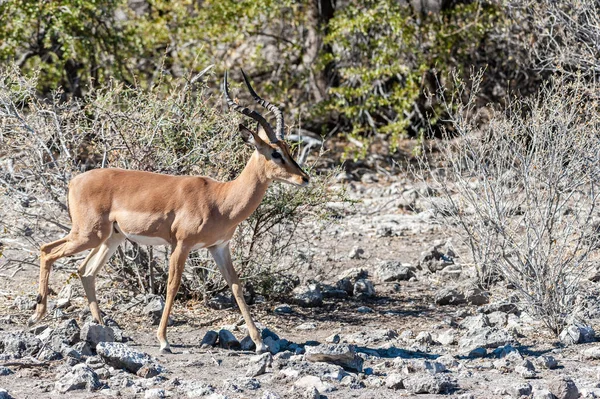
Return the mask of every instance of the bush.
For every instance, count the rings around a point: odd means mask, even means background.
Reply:
[[[144,90],[112,81],[95,89],[82,99],[63,102],[61,92],[57,92],[49,99],[43,100],[36,96],[37,80],[24,77],[14,70],[0,70],[0,184],[3,218],[0,223],[8,236],[24,240],[25,250],[37,254],[40,243],[56,240],[70,229],[66,204],[67,184],[72,177],[86,170],[105,167],[118,167],[174,174],[206,175],[221,180],[231,180],[242,170],[252,150],[242,144],[237,125],[244,120],[238,113],[223,113],[207,92],[206,75],[174,82],[174,89],[166,94],[154,87]],[[269,189],[259,209],[239,227],[233,248],[236,265],[242,265],[241,274],[259,287],[263,285],[258,279],[293,267],[295,243],[308,239],[307,232],[310,227],[310,239],[315,239],[312,229],[329,216],[324,204],[339,195],[327,189],[332,174],[317,171],[305,165],[312,177],[312,184],[306,189],[297,189],[276,183]],[[145,249],[127,244],[126,249],[113,259],[112,265],[119,268],[119,274],[138,282],[141,291],[163,290],[166,279],[166,264]],[[182,290],[183,294],[197,292],[207,275],[199,270],[213,270],[212,261],[205,256],[196,256],[191,273],[186,273]],[[210,272],[208,282],[215,291],[224,288],[223,282]],[[153,259],[158,274],[153,278],[147,267],[148,258]]]
[[[597,232],[600,200],[600,117],[598,113],[598,87],[579,79],[568,81],[564,78],[556,78],[542,87],[538,95],[525,100],[511,100],[504,112],[493,112],[482,128],[474,110],[474,97],[481,79],[481,75],[475,78],[473,90],[460,93],[457,97],[468,97],[467,106],[458,105],[451,99],[447,99],[448,110],[456,109],[451,114],[455,138],[441,145],[433,163],[422,162],[425,177],[442,200],[431,198],[437,220],[460,234],[469,248],[477,269],[480,282],[485,285],[498,276],[515,286],[528,308],[557,334],[573,314],[574,304],[582,289],[581,282],[588,275],[591,266],[590,257],[600,244],[600,237]]]

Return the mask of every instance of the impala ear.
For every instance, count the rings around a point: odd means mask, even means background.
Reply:
[[[259,137],[258,132],[258,128],[257,131],[253,131],[249,129],[245,126],[241,124],[239,124],[239,129],[243,139],[246,144],[251,145],[255,147],[258,147],[264,144],[264,141]]]

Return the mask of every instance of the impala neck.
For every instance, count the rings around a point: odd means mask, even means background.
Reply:
[[[258,152],[255,150],[250,159],[241,173],[235,180],[226,183],[225,199],[222,208],[224,214],[229,216],[229,219],[237,225],[251,215],[259,206],[271,182],[265,175],[264,164]]]

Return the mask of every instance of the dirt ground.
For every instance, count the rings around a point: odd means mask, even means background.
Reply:
[[[539,324],[529,320],[521,314],[515,346],[524,359],[534,359],[543,354],[552,354],[560,366],[553,371],[536,367],[536,378],[525,379],[511,367],[501,368],[491,354],[484,358],[469,358],[468,351],[456,344],[442,345],[434,339],[440,332],[453,328],[459,336],[463,331],[456,326],[469,315],[479,315],[479,307],[467,304],[442,306],[434,304],[434,295],[438,289],[460,283],[471,275],[467,253],[455,238],[448,237],[449,230],[432,223],[428,211],[420,207],[413,211],[401,206],[402,194],[415,184],[399,178],[377,176],[378,182],[349,184],[349,194],[360,201],[352,209],[343,210],[341,219],[327,226],[323,240],[311,243],[315,255],[309,270],[298,271],[304,283],[308,280],[335,284],[336,276],[351,268],[362,268],[369,272],[376,294],[372,299],[325,299],[322,307],[304,308],[288,302],[254,304],[251,309],[255,319],[279,335],[279,337],[300,344],[310,341],[325,342],[333,334],[339,334],[343,342],[357,343],[359,350],[365,356],[364,373],[348,372],[360,384],[344,385],[338,381],[331,382],[335,389],[321,394],[323,398],[396,398],[396,397],[430,397],[501,398],[519,396],[514,387],[529,383],[534,390],[529,397],[541,397],[544,389],[550,390],[563,377],[572,378],[582,397],[600,397],[598,360],[585,359],[581,352],[598,345],[595,342],[563,348],[557,339]],[[109,278],[102,275],[98,281],[100,306],[111,317],[131,340],[126,344],[159,359],[158,361],[168,371],[145,382],[138,382],[127,388],[108,385],[98,392],[72,391],[64,395],[72,398],[151,397],[147,389],[162,388],[167,397],[187,397],[178,384],[206,383],[215,388],[210,397],[227,397],[228,398],[308,397],[303,390],[293,387],[296,379],[285,377],[275,367],[256,377],[260,387],[233,387],[227,381],[239,381],[245,374],[247,361],[255,354],[246,352],[213,348],[209,350],[199,348],[206,331],[241,323],[238,309],[214,310],[195,302],[177,303],[172,314],[174,325],[167,330],[174,354],[159,354],[155,326],[135,306],[128,311],[112,302]],[[413,281],[381,282],[374,276],[377,265],[385,260],[399,260],[403,265],[418,265],[420,254],[432,246],[433,241],[451,239],[459,256],[455,263],[462,265],[463,271],[458,277],[419,273]],[[444,373],[456,383],[449,393],[416,395],[405,389],[386,388],[385,379],[393,372],[401,370],[398,361],[405,360],[432,360],[449,354],[457,360],[447,365]],[[61,396],[53,390],[63,360],[52,361],[48,367],[9,367],[15,374],[0,376],[0,387],[6,389],[13,398],[48,398]],[[0,326],[5,331],[27,330],[25,323],[31,312],[12,308],[13,300],[20,295],[33,296],[36,293],[38,268],[26,264],[14,277],[7,272],[0,280],[0,313],[6,321]],[[74,266],[59,267],[53,271],[50,285],[57,293],[75,270]],[[86,308],[83,290],[78,279],[71,279],[76,293],[72,301],[78,309],[71,317],[78,318],[80,311]],[[385,341],[353,341],[359,332],[367,336],[393,329],[394,338]],[[513,293],[500,285],[491,292],[491,303],[501,302]],[[273,309],[283,303],[290,303],[293,310],[290,314],[276,314]],[[393,347],[404,352],[386,358],[381,349]],[[416,339],[423,331],[434,337],[433,343]],[[365,252],[357,258],[351,259],[349,254],[355,247]],[[42,324],[56,326],[62,321],[49,317]],[[307,323],[315,323],[309,330],[297,328]],[[241,331],[233,331],[239,340],[246,335]],[[363,314],[361,307],[368,307],[373,311]],[[142,380],[132,375],[132,380]]]

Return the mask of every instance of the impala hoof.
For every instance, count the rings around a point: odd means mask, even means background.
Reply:
[[[159,352],[161,353],[159,354],[171,354],[173,353],[169,347],[165,347],[167,348],[161,348]]]
[[[30,327],[34,325],[40,321],[42,319],[43,315],[40,315],[36,313],[30,317],[27,322],[27,326]]]
[[[265,353],[269,351],[268,347],[263,343],[262,342],[258,345],[256,345],[256,352],[257,354],[261,354]]]

